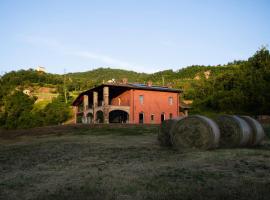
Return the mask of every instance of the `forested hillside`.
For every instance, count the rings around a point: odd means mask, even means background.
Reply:
[[[241,62],[236,65],[238,67],[233,67],[223,72],[210,77],[208,80],[200,80],[194,85],[194,92],[193,96],[194,102],[193,106],[196,112],[200,112],[233,113],[253,115],[269,115],[270,113],[270,54],[268,49],[262,48],[245,62]]]
[[[123,78],[127,78],[129,82],[135,82],[144,83],[150,80],[157,85],[170,85],[176,88],[180,88],[184,90],[184,99],[194,100],[193,108],[193,112],[199,113],[203,112],[224,113],[241,113],[257,115],[264,114],[270,114],[270,58],[268,49],[262,48],[246,61],[235,61],[226,65],[210,66],[192,66],[180,69],[176,71],[170,70],[166,70],[151,74],[141,73],[119,69],[101,68],[85,72],[71,73],[63,75],[54,74],[39,72],[32,69],[26,70],[13,71],[5,74],[0,78],[0,126],[7,128],[15,128],[56,124],[62,123],[69,119],[71,115],[70,108],[71,103],[78,93],[85,90],[112,79],[120,82]],[[24,90],[32,91],[30,96],[23,93]],[[49,96],[49,98],[43,98],[43,96]]]
[[[188,98],[192,98],[191,93],[193,89],[193,85],[191,85],[199,80],[195,78],[204,79],[205,77],[204,72],[210,72],[209,77],[213,76],[238,67],[240,65],[236,64],[242,62],[235,62],[235,63],[226,65],[222,66],[192,66],[181,69],[177,71],[170,70],[166,70],[154,73],[153,74],[139,73],[133,71],[129,71],[117,69],[103,68],[96,69],[91,71],[74,73],[70,73],[66,75],[66,84],[69,91],[81,91],[86,90],[105,81],[106,82],[109,80],[114,79],[120,82],[123,78],[127,78],[129,82],[134,83],[134,82],[141,83],[145,83],[150,80],[156,85],[171,85],[176,88],[180,88],[184,90],[184,95]]]
[[[102,83],[103,81],[107,81],[112,79],[119,80],[126,78],[131,82],[143,82],[147,79],[148,75],[148,74],[143,73],[139,73],[132,71],[123,70],[117,69],[103,68],[99,68],[97,69],[85,72],[70,73],[66,75],[69,79],[69,89],[72,90],[84,90],[94,86],[95,85]]]

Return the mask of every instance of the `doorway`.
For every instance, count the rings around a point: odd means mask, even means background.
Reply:
[[[162,113],[161,116],[161,121],[162,123],[165,119],[165,113]]]
[[[144,123],[144,113],[139,113],[139,123],[142,124]]]

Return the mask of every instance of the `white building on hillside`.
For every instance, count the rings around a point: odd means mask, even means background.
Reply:
[[[44,72],[45,74],[46,70],[45,67],[39,66],[36,68],[36,71],[40,72]]]

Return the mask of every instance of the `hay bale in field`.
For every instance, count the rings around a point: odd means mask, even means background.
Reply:
[[[172,119],[164,120],[160,125],[158,135],[158,140],[160,144],[160,145],[165,146],[170,146],[172,145],[171,140],[171,133],[170,133],[172,128],[178,120],[180,120],[184,118],[184,116],[182,117],[180,117]]]
[[[206,149],[210,149],[217,148],[219,143],[220,132],[218,127],[216,123],[212,120],[204,116],[198,115],[194,115],[185,118],[176,122],[171,131],[171,142],[174,147],[179,148],[189,148]]]
[[[240,116],[241,118],[247,122],[250,127],[252,132],[249,143],[251,146],[255,146],[260,144],[261,143],[265,136],[264,130],[262,126],[258,121],[253,118],[249,116]]]
[[[220,146],[223,147],[236,147],[247,146],[249,143],[251,135],[251,129],[249,125],[244,120],[239,117],[235,115],[219,115],[215,120],[219,126],[221,135],[220,136]]]

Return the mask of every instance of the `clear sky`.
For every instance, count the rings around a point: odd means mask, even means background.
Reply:
[[[0,0],[0,73],[21,69],[34,68],[40,65],[45,67],[49,72],[56,73],[70,72],[85,71],[100,67],[107,67],[127,69],[142,72],[155,72],[160,70],[171,69],[175,70],[194,64],[209,65],[224,64],[233,60],[246,59],[255,53],[261,46],[270,44],[270,0],[155,0],[40,0]]]

